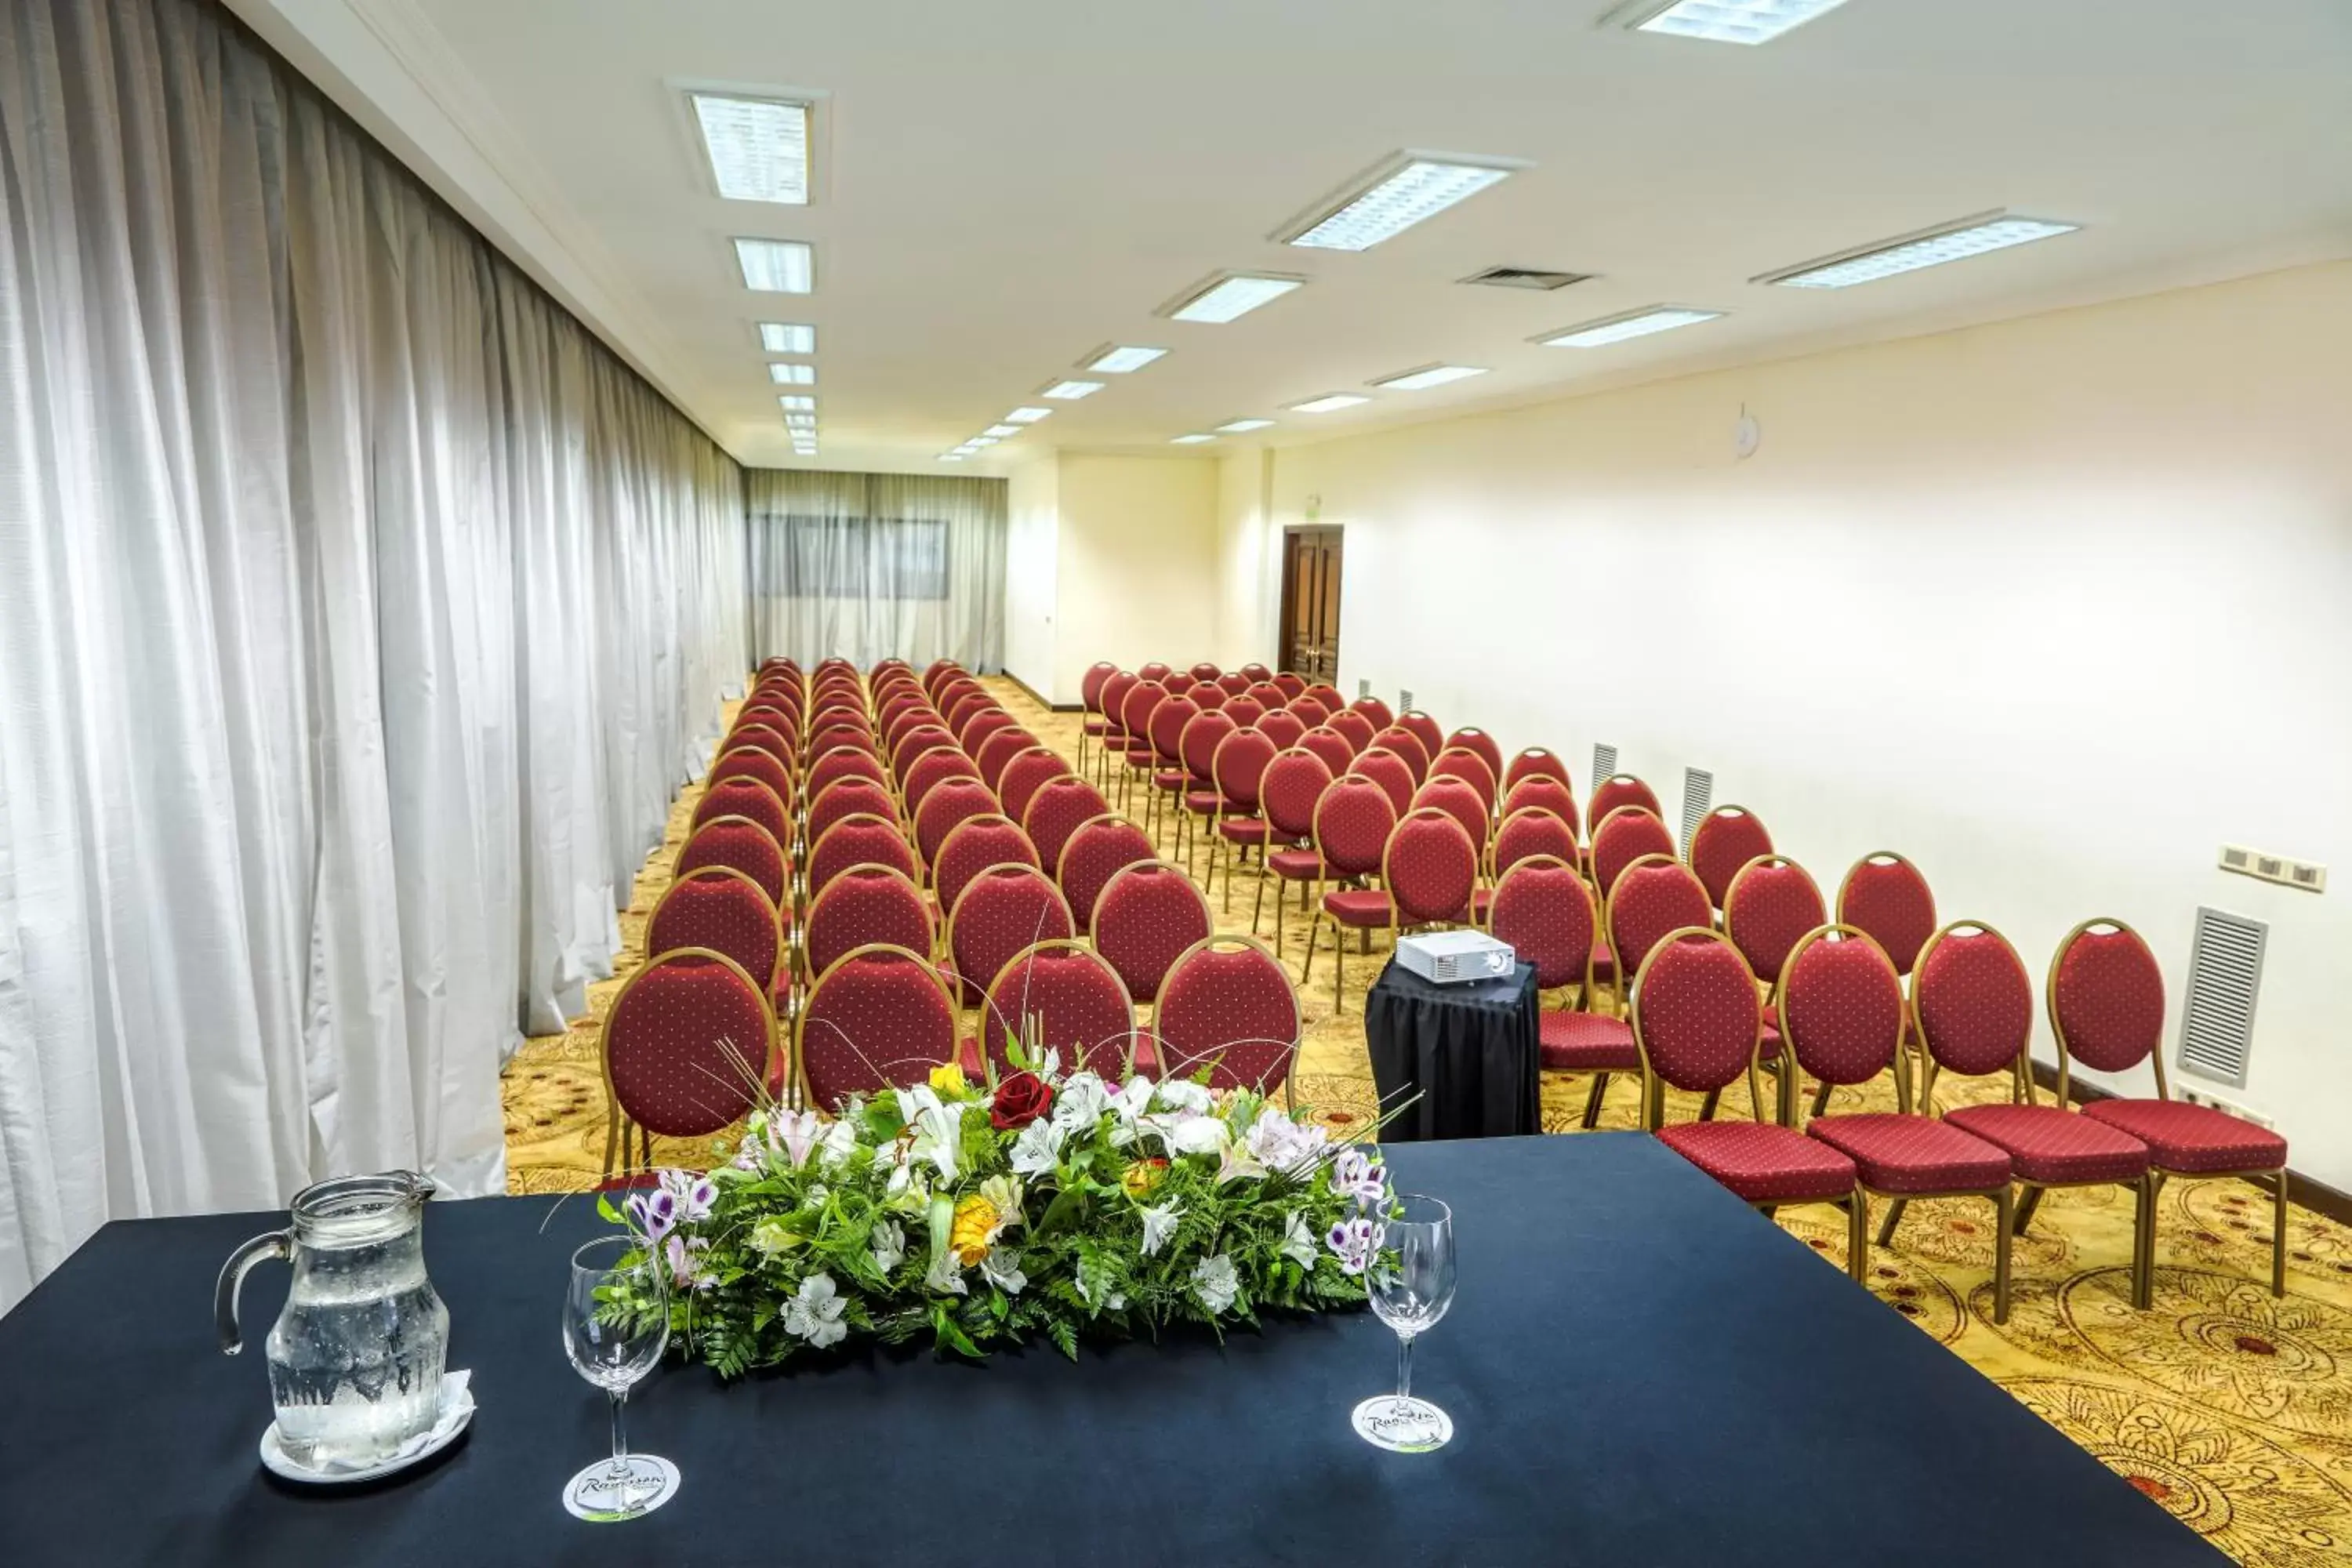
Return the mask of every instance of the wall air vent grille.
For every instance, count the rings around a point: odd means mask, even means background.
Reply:
[[[2196,915],[2186,1004],[2183,1010],[2177,1060],[2180,1068],[2242,1089],[2246,1086],[2253,1019],[2266,942],[2267,923],[2248,917],[2202,906]]]
[[[1498,265],[1458,280],[1463,284],[1547,291],[1559,289],[1591,279],[1591,275]]]
[[[1685,858],[1697,827],[1706,818],[1712,807],[1713,775],[1710,771],[1686,767],[1684,773],[1682,816],[1682,840]]]
[[[1618,772],[1618,749],[1614,744],[1596,743],[1593,748],[1592,760],[1591,790],[1597,790],[1601,784]]]

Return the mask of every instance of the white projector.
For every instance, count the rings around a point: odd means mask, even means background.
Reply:
[[[1458,930],[1401,938],[1397,944],[1397,959],[1407,970],[1433,984],[1447,984],[1510,977],[1515,973],[1516,959],[1514,949],[1478,931]]]

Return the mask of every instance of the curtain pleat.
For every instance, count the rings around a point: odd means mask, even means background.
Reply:
[[[698,771],[749,659],[742,474],[730,459],[301,79],[206,0],[26,0],[0,8],[0,1309],[110,1216],[269,1206],[324,1175],[415,1165],[462,1194],[504,1185],[498,1070],[524,1031],[559,1028],[613,962],[619,908],[681,782]]]

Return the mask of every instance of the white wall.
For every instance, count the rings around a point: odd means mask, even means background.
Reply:
[[[1391,697],[1404,684],[1447,725],[1469,722],[1583,760],[1605,740],[1674,806],[1685,763],[1715,770],[1717,801],[1749,805],[1828,889],[1856,856],[1885,847],[1912,855],[1933,880],[1944,914],[1998,924],[2038,976],[2065,929],[2094,914],[2137,924],[2165,963],[2173,990],[2165,1050],[2170,1058],[2194,908],[2207,901],[2273,922],[2249,1088],[2232,1096],[2275,1118],[2303,1172],[2352,1186],[2351,880],[2317,898],[2214,870],[2224,840],[2352,868],[2352,265],[2338,264],[1278,452],[1265,535],[1302,520],[1308,495],[1346,534],[1341,673]],[[1221,552],[1229,568],[1268,552],[1228,507]],[[1761,451],[1737,461],[1731,437],[1742,404],[1762,421]],[[1259,574],[1256,625],[1271,625],[1273,587]]]
[[[1276,665],[1280,584],[1280,531],[1268,528],[1276,458],[1273,450],[1251,450],[1228,456],[1220,463],[1217,526],[1218,563],[1217,634],[1212,658],[1230,668],[1255,661]]]
[[[1181,667],[1211,656],[1215,637],[1218,464],[1208,458],[1065,456],[1059,462],[1056,642],[1053,700],[1076,703],[1086,668],[1103,658],[1129,668],[1158,658]]]
[[[1059,462],[1047,453],[1013,469],[1008,477],[1008,515],[1005,589],[1005,668],[1037,695],[1051,699],[1055,669],[1055,615],[1058,578],[1058,524]]]

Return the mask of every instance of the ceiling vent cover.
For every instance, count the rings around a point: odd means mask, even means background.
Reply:
[[[1682,816],[1682,837],[1685,859],[1696,829],[1711,810],[1713,777],[1710,771],[1686,767],[1684,775]]]
[[[1591,788],[1596,791],[1603,782],[1618,772],[1618,749],[1614,744],[1595,743],[1592,755],[1592,773]]]
[[[2200,907],[2196,917],[2186,1004],[2183,1011],[2177,1064],[2183,1069],[2242,1089],[2246,1084],[2253,1019],[2267,934],[2266,922],[2210,907]]]
[[[1465,284],[1546,291],[1554,290],[1591,279],[1592,275],[1505,266],[1487,268],[1459,280]]]

